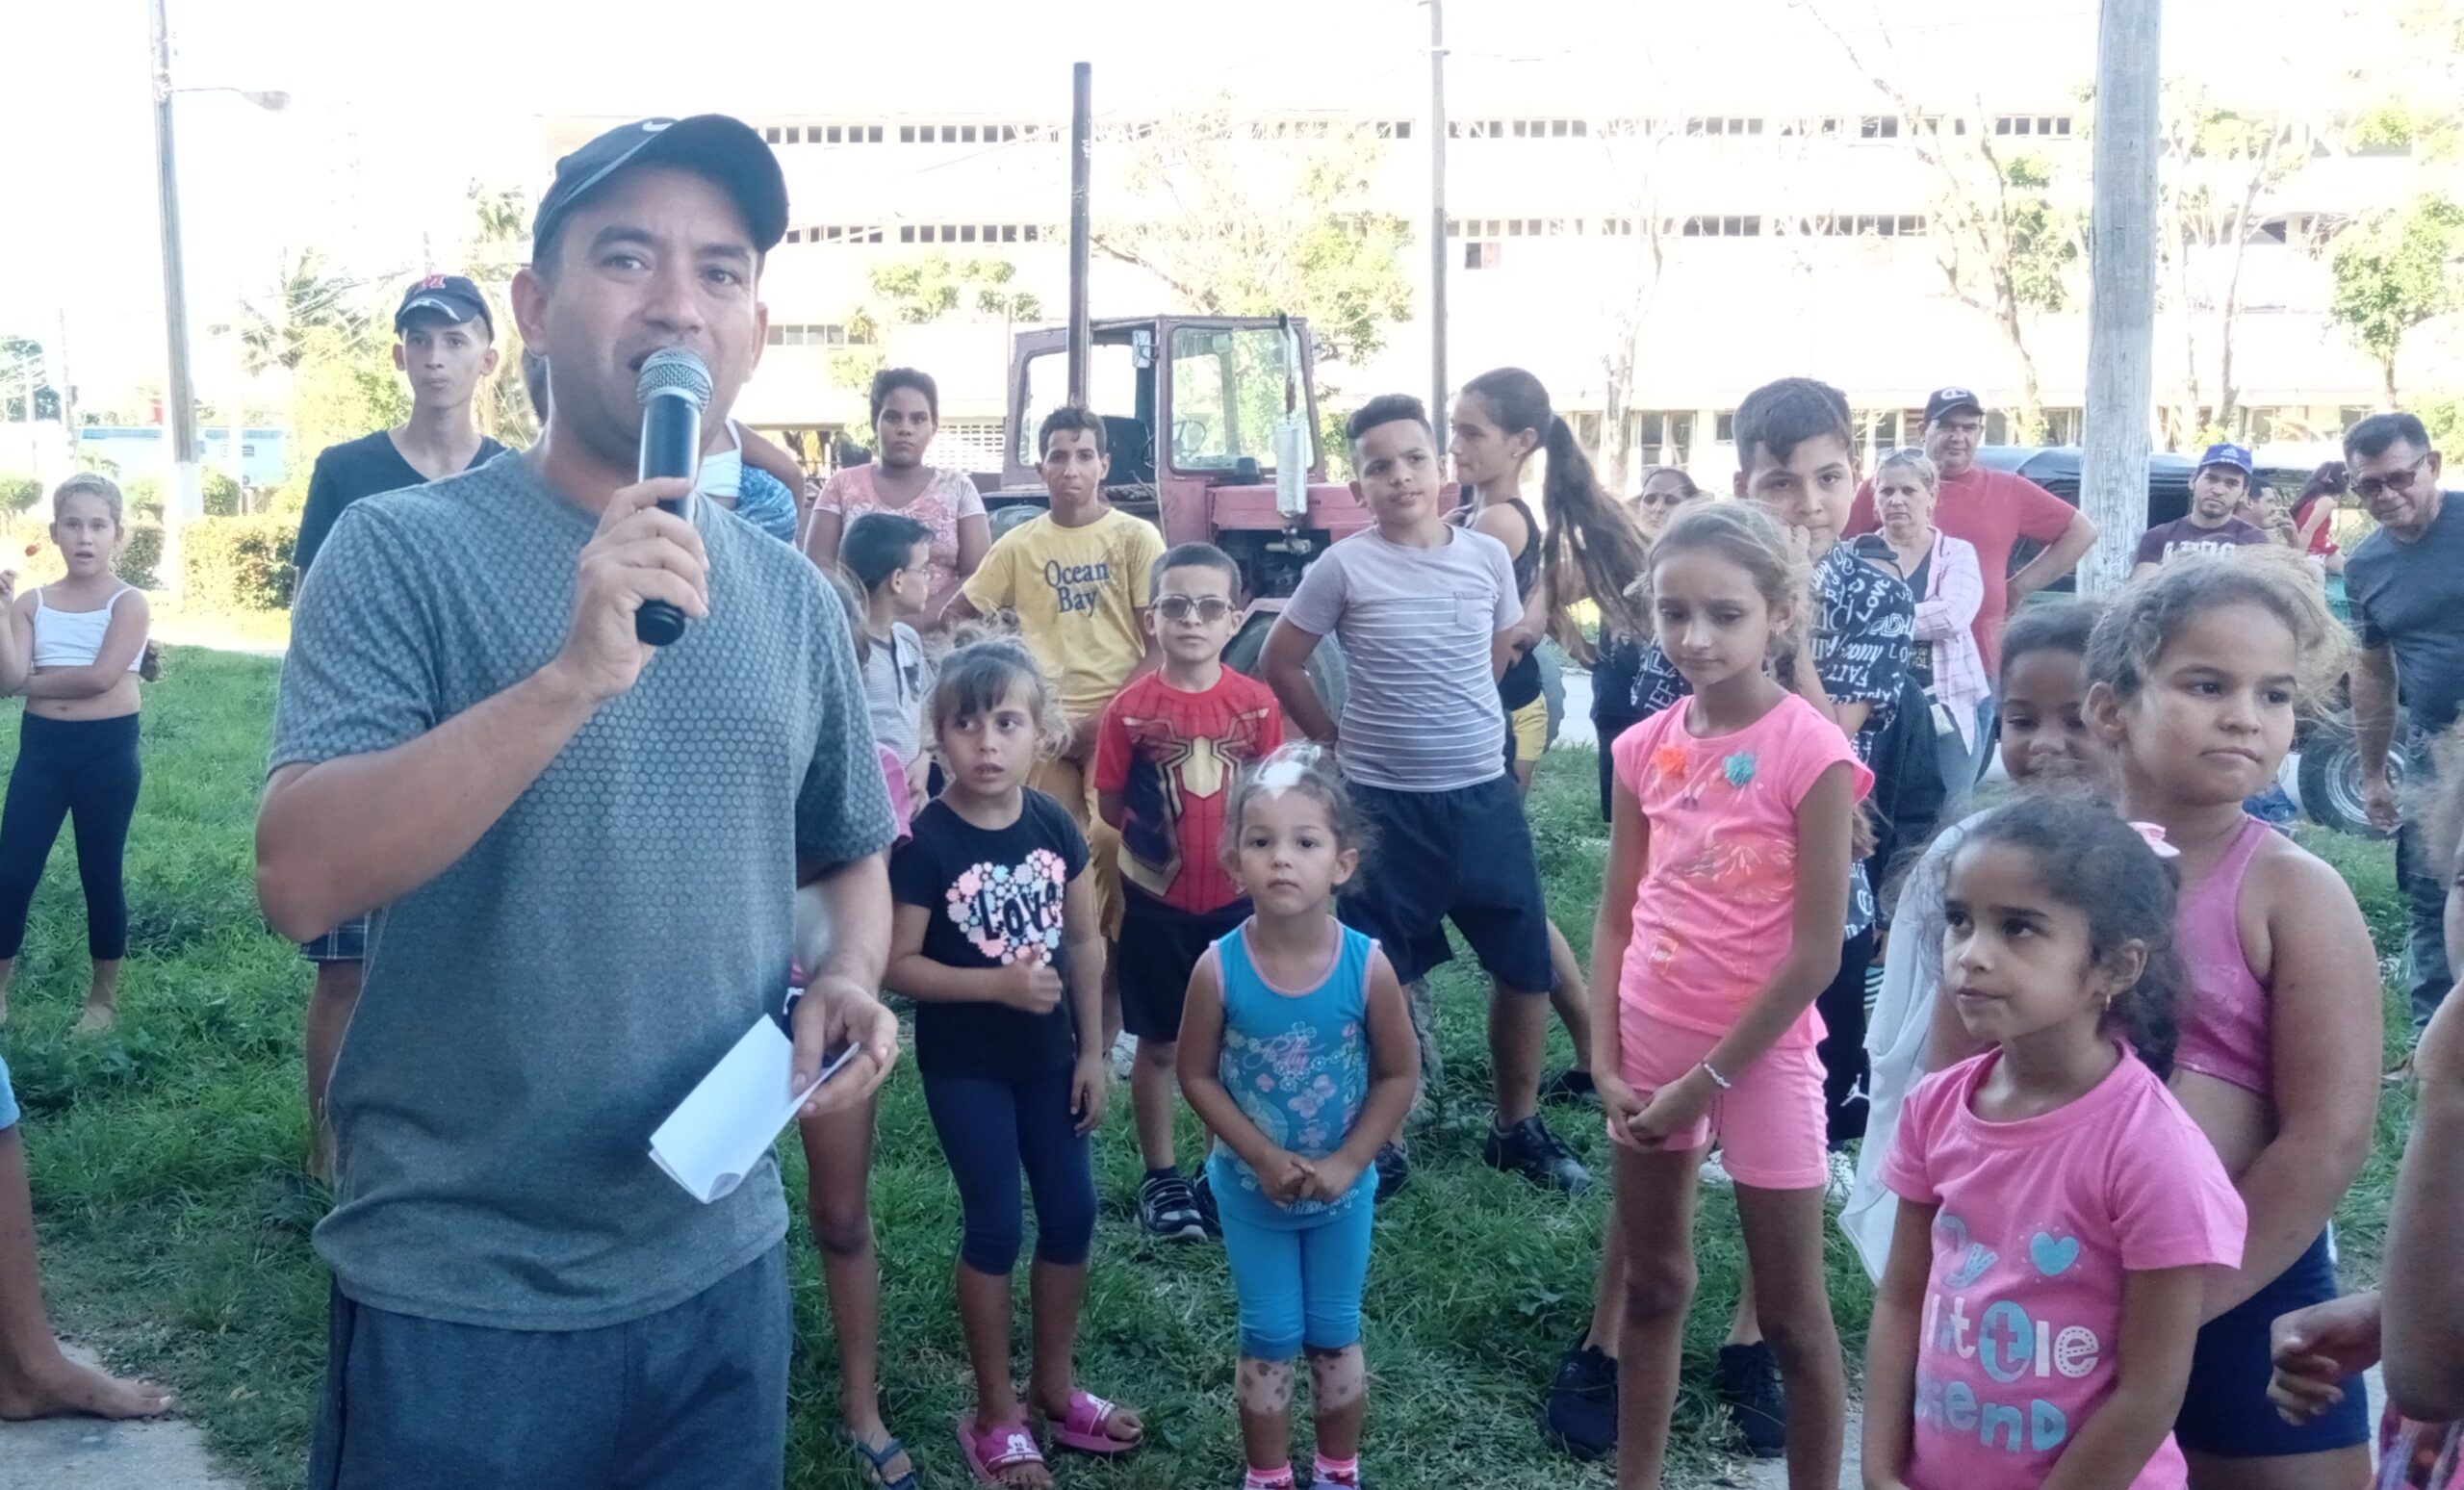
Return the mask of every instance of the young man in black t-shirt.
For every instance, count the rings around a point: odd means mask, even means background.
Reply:
[[[504,452],[504,447],[478,432],[471,413],[478,383],[498,366],[490,309],[475,284],[461,275],[429,275],[410,285],[396,315],[395,365],[407,377],[414,406],[405,424],[324,450],[317,458],[294,555],[303,585],[319,550],[344,508],[362,498],[417,486],[478,466]],[[311,1170],[321,1177],[331,1177],[332,1147],[324,1123],[324,1093],[336,1054],[359,996],[369,923],[364,915],[346,922],[301,949],[318,970],[306,1031],[307,1089],[312,1125]]]

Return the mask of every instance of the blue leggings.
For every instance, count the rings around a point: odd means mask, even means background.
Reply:
[[[1022,1245],[1023,1222],[1018,1178],[1023,1168],[1038,1218],[1037,1260],[1063,1266],[1081,1266],[1089,1257],[1096,1212],[1090,1142],[1074,1131],[1071,1067],[1007,1078],[925,1074],[923,1084],[928,1109],[960,1194],[963,1229],[960,1259],[978,1272],[1007,1276],[1014,1269]]]
[[[1326,1352],[1357,1344],[1361,1335],[1361,1304],[1370,1257],[1374,1210],[1373,1197],[1360,1195],[1348,1208],[1300,1227],[1263,1225],[1248,1219],[1245,1205],[1223,1203],[1225,1187],[1219,1182],[1219,1219],[1238,1302],[1242,1354],[1268,1363],[1291,1361],[1306,1348]]]

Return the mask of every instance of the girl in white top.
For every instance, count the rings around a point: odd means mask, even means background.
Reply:
[[[8,606],[8,625],[0,636],[0,692],[27,697],[17,758],[0,814],[0,1017],[26,927],[28,909],[64,818],[74,817],[79,871],[87,901],[92,975],[80,1032],[92,1033],[112,1026],[128,923],[121,862],[140,786],[138,710],[149,616],[145,595],[120,581],[111,566],[124,536],[121,493],[107,477],[87,474],[70,477],[55,491],[51,534],[66,563],[66,578],[20,597],[13,573],[0,574],[0,603]]]

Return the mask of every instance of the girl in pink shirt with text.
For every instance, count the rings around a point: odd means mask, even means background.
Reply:
[[[1692,1232],[1698,1167],[1716,1137],[1733,1179],[1765,1336],[1778,1359],[1789,1404],[1788,1467],[1791,1490],[1828,1490],[1838,1482],[1846,1386],[1823,1272],[1825,1122],[1816,997],[1837,971],[1860,800],[1872,782],[1835,725],[1770,676],[1773,656],[1807,646],[1811,584],[1803,547],[1758,506],[1721,501],[1681,510],[1655,544],[1645,580],[1658,642],[1693,693],[1615,741],[1610,851],[1594,941],[1595,969],[1616,968],[1616,996],[1594,998],[1594,1072],[1615,1152],[1616,1202],[1628,1257],[1619,1372],[1619,1487],[1658,1487],[1679,1378],[1681,1337],[1695,1276]]]
[[[2169,1061],[2172,1006],[2186,976],[2172,947],[2176,892],[2162,848],[2088,798],[2037,797],[1991,813],[1964,834],[1941,891],[1942,989],[1969,1035],[1992,1042],[1986,1053],[1923,1080],[1908,1096],[1883,1177],[1901,1203],[1869,1334],[1862,1473],[1870,1490],[2181,1490],[2188,1471],[2172,1435],[2212,1276],[2241,1261],[2245,1209],[2205,1138],[2152,1067]]]

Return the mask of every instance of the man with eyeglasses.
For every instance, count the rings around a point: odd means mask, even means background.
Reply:
[[[2369,820],[2381,830],[2400,829],[2400,809],[2386,770],[2398,700],[2406,706],[2413,738],[2425,742],[2455,722],[2464,698],[2464,509],[2446,508],[2440,483],[2443,464],[2421,421],[2409,412],[2375,415],[2354,425],[2344,440],[2351,488],[2379,526],[2352,552],[2345,577],[2363,648],[2350,681]],[[2457,844],[2422,845],[2419,821],[2400,822],[2397,872],[2410,911],[2409,953],[2415,1035],[2436,1010],[2452,983],[2444,938],[2444,918]],[[2408,756],[2416,780],[2431,769],[2428,751],[2415,748]]]

